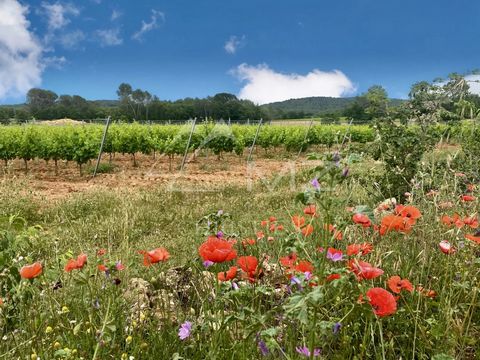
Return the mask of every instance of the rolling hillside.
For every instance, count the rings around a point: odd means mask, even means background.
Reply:
[[[338,98],[326,97],[305,97],[307,98],[294,99],[262,105],[262,107],[268,110],[272,115],[289,114],[293,115],[293,117],[301,117],[307,115],[316,115],[343,111],[347,107],[355,101],[355,97]],[[401,104],[404,100],[398,99],[391,99],[391,105],[394,106]]]

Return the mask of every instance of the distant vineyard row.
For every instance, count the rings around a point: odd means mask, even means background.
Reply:
[[[81,166],[98,155],[104,126],[97,125],[69,126],[26,125],[0,126],[0,159],[7,164],[9,160],[18,159],[28,160],[35,159],[51,160],[56,162],[59,160],[74,161]],[[104,149],[105,153],[142,154],[161,153],[172,157],[178,154],[183,154],[187,145],[192,126],[165,125],[113,124],[109,129]],[[288,151],[298,151],[312,145],[322,145],[331,146],[346,140],[358,143],[368,143],[375,139],[375,129],[366,126],[328,125],[313,126],[307,133],[308,128],[304,126],[266,126],[261,127],[255,145],[264,149],[283,147]],[[190,142],[189,151],[200,149],[208,149],[218,155],[225,152],[243,153],[244,149],[252,145],[257,130],[256,126],[202,124],[196,126]]]

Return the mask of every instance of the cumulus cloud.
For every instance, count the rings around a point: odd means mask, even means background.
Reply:
[[[9,96],[19,96],[23,95],[31,88],[39,85],[41,81],[41,76],[44,66],[42,63],[42,47],[29,29],[30,24],[26,16],[28,12],[28,6],[22,6],[17,0],[0,0],[0,99]]]
[[[100,42],[100,44],[102,47],[119,45],[123,43],[123,39],[120,36],[120,29],[116,28],[117,29],[110,29],[98,30],[94,33]]]
[[[159,19],[162,24],[165,20],[165,14],[162,12],[152,9],[152,13],[150,22],[148,22],[142,21],[142,26],[139,31],[138,31],[132,35],[132,39],[134,39],[140,41],[142,40],[144,34],[153,30],[159,27]]]
[[[227,40],[224,46],[225,51],[229,54],[235,54],[238,48],[244,45],[245,39],[245,35],[241,36],[243,37],[231,36],[230,36],[229,40]]]
[[[50,31],[54,31],[60,29],[64,27],[71,22],[67,15],[77,16],[80,12],[78,8],[71,4],[65,3],[65,4],[58,2],[52,3],[46,2],[42,2],[41,6],[43,10],[43,13],[47,16],[48,26]]]
[[[239,98],[250,100],[258,104],[263,104],[295,98],[318,96],[338,97],[355,92],[356,88],[349,78],[339,70],[327,71],[327,72],[315,69],[305,75],[279,73],[271,69],[265,64],[256,66],[252,66],[245,64],[240,64],[232,73],[245,83],[239,94]]]

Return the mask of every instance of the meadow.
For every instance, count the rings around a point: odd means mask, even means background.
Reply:
[[[305,127],[266,127],[265,134],[260,133],[256,158],[276,150],[295,154],[302,149],[311,165],[297,170],[293,178],[276,174],[249,187],[227,182],[221,188],[174,191],[162,185],[138,189],[94,189],[59,199],[40,199],[22,188],[16,176],[5,177],[0,186],[0,359],[221,359],[476,359],[480,352],[479,272],[478,131],[474,126],[443,126],[428,128],[389,128],[332,126],[313,128],[312,135],[305,136]],[[144,143],[148,145],[144,153],[151,154],[159,142],[157,153],[164,153],[169,141],[185,140],[189,128],[148,127],[135,124],[113,126],[107,152],[138,155]],[[15,154],[1,158],[7,161],[36,158],[54,160],[44,149],[57,149],[50,140],[35,148],[36,154],[22,155],[18,143],[35,145],[40,143],[21,139],[38,136],[40,131],[51,134],[40,138],[53,139],[64,131],[71,140],[94,132],[93,141],[80,141],[76,144],[97,144],[101,127],[11,127],[0,135],[17,142]],[[227,128],[223,126],[209,129],[219,133],[206,143],[200,127],[195,141],[222,159],[222,153],[238,151],[238,156],[245,161],[256,127]],[[169,131],[175,132],[161,142],[130,139],[152,139],[141,134],[162,134]],[[77,150],[61,148],[64,154],[79,154]],[[77,161],[62,155],[57,160]]]

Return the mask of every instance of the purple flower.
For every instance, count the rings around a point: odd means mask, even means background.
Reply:
[[[265,342],[258,337],[257,336],[258,343],[258,347],[260,351],[263,356],[267,356],[269,354],[269,350]]]
[[[301,347],[296,347],[296,352],[307,357],[311,357],[311,353],[309,349],[305,346]],[[319,349],[314,349],[313,354],[314,357],[318,357],[320,354],[321,350]]]
[[[311,181],[311,185],[317,190],[320,190],[320,184],[317,178],[315,178]]]
[[[209,260],[207,260],[203,262],[203,266],[206,268],[207,268],[213,265],[215,263]]]
[[[334,262],[341,261],[343,260],[343,254],[340,252],[334,251],[330,251],[330,248],[327,252],[327,259],[329,259]]]
[[[218,239],[219,238],[223,238],[224,234],[222,231],[218,231],[216,235]]]
[[[218,209],[217,216],[219,216],[223,215],[224,211],[223,213],[223,210],[220,209],[219,211]]]
[[[232,282],[232,289],[235,290],[239,290],[239,288],[238,284],[237,284],[234,282]]]
[[[190,336],[191,334],[192,323],[188,321],[186,321],[182,324],[181,325],[178,334],[179,338],[182,340],[184,340]]]
[[[342,175],[343,177],[347,177],[349,173],[349,168],[347,167],[343,169]]]
[[[302,283],[300,279],[294,276],[291,279],[291,284],[293,285],[297,285],[298,288],[301,292],[303,289]]]
[[[312,274],[311,273],[307,271],[307,272],[304,273],[305,280],[308,281],[312,278]]]
[[[342,326],[342,324],[338,322],[334,324],[333,327],[333,334],[335,334],[336,335],[340,330]]]

